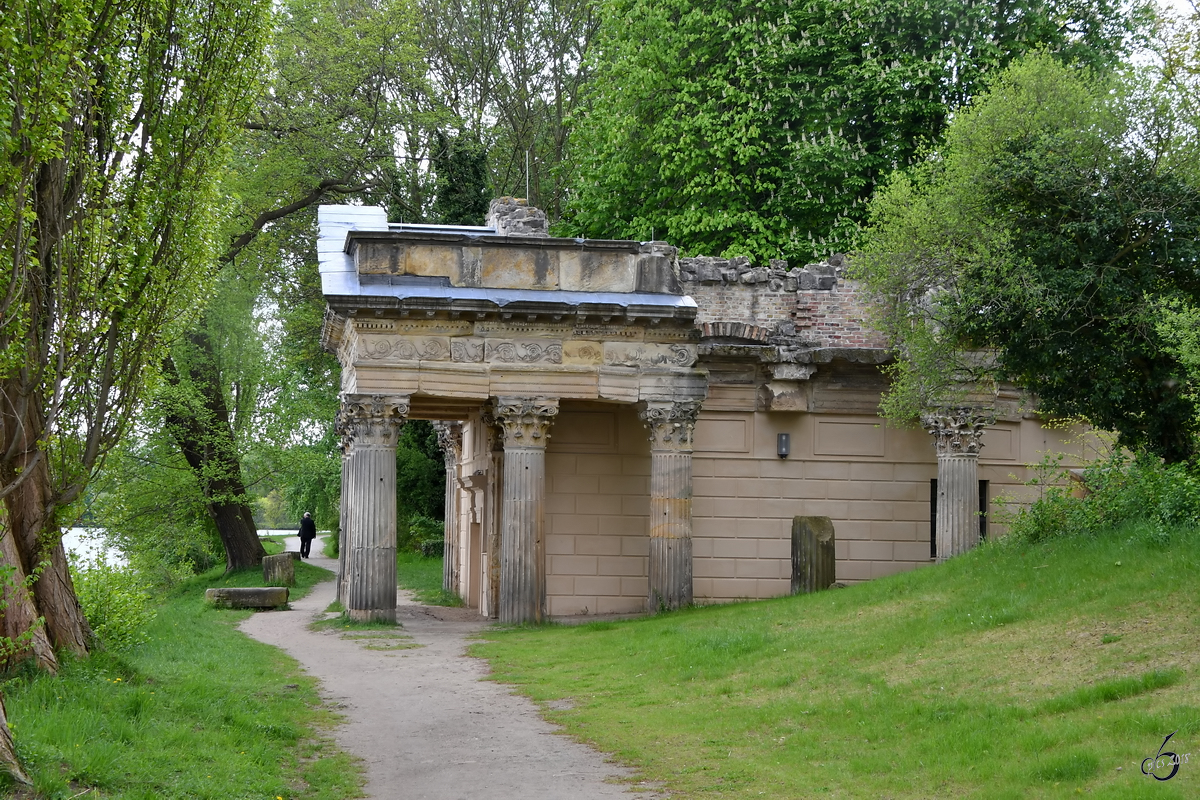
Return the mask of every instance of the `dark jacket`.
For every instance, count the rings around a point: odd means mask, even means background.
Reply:
[[[306,538],[311,539],[316,537],[317,533],[314,520],[310,518],[302,518],[299,529],[299,537],[303,539]]]

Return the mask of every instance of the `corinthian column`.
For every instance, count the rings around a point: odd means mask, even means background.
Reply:
[[[499,618],[499,603],[501,579],[501,545],[503,521],[502,498],[502,476],[504,459],[503,448],[503,432],[489,406],[484,408],[481,419],[486,436],[489,455],[484,510],[484,533],[486,544],[485,576],[483,582],[483,600],[480,612],[494,619]]]
[[[691,604],[693,599],[692,528],[692,436],[700,405],[699,401],[647,402],[638,414],[649,430],[651,457],[649,579],[648,607],[650,611],[679,608]]]
[[[351,441],[350,454],[345,471],[347,485],[343,487],[344,504],[349,518],[347,555],[344,560],[346,585],[343,602],[351,619],[357,621],[396,621],[396,447],[399,430],[408,411],[408,397],[345,395],[343,401],[347,431]]]
[[[341,485],[338,524],[338,563],[336,593],[336,600],[344,605],[346,586],[349,518],[348,507],[349,467],[352,444],[347,415],[344,409],[337,413],[335,424],[335,432],[339,438],[339,449],[341,456]]]
[[[558,400],[500,397],[494,403],[495,420],[502,430],[504,450],[502,486],[502,515],[499,615],[500,623],[511,624],[542,621],[545,614],[545,557],[544,553],[545,453],[549,428],[558,411]]]
[[[994,418],[979,409],[967,407],[939,408],[922,416],[923,427],[935,438],[938,462],[935,537],[938,563],[974,548],[979,542],[979,527],[978,454],[983,445],[981,439],[984,426],[994,422]]]
[[[457,422],[435,422],[434,425],[444,458],[446,478],[444,508],[443,590],[458,593],[459,564],[458,497],[458,488],[457,475],[462,446],[462,425]]]

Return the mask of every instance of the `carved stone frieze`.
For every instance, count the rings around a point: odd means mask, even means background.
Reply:
[[[395,447],[401,427],[409,411],[409,396],[347,394],[343,395],[341,413],[343,436],[354,445]]]
[[[549,436],[549,428],[559,411],[557,399],[510,397],[499,397],[493,402],[493,411],[496,422],[502,430],[505,447],[545,447]]]
[[[695,347],[681,344],[646,344],[604,343],[604,363],[608,366],[624,366],[637,367],[660,366],[686,368],[694,365],[697,358]]]
[[[995,415],[989,410],[966,406],[962,407],[944,407],[932,410],[922,415],[921,422],[926,431],[935,438],[935,444],[938,455],[977,455],[983,446],[982,441],[983,428],[995,422]]]
[[[360,339],[359,351],[365,358],[376,360],[416,361],[421,360],[448,360],[451,356],[450,341],[444,337],[389,337],[365,336]]]
[[[648,429],[652,450],[668,450],[690,452],[692,448],[692,440],[694,429],[701,405],[700,400],[687,400],[685,401],[647,401],[639,411],[639,416]]]
[[[563,363],[577,365],[598,365],[602,363],[603,357],[603,345],[597,341],[569,341],[563,343]]]
[[[451,361],[461,363],[478,363],[483,361],[485,348],[483,339],[470,337],[461,337],[450,339]]]
[[[484,359],[489,362],[512,364],[520,363],[531,364],[539,363],[562,364],[563,345],[560,341],[530,340],[486,340],[485,345]]]

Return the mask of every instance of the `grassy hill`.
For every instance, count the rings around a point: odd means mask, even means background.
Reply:
[[[1090,796],[1103,799],[1200,797],[1200,534],[1132,525],[1100,537],[1058,540],[1035,545],[993,544],[943,565],[843,589],[790,598],[687,610],[640,620],[489,632],[473,652],[490,660],[496,679],[516,684],[569,732],[637,768],[643,780],[661,783],[676,798],[1021,798]],[[1175,732],[1164,751],[1179,753],[1181,765],[1168,781],[1143,774],[1141,765]],[[1161,778],[1172,772],[1167,765],[1153,770]]]

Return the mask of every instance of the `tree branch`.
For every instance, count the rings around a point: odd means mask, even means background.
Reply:
[[[345,184],[339,179],[328,178],[323,180],[305,196],[287,205],[261,213],[247,230],[234,239],[229,248],[218,260],[221,265],[231,262],[243,248],[249,245],[265,226],[272,222],[304,209],[317,202],[328,193],[351,194],[365,191],[374,185],[370,182],[355,184]]]

